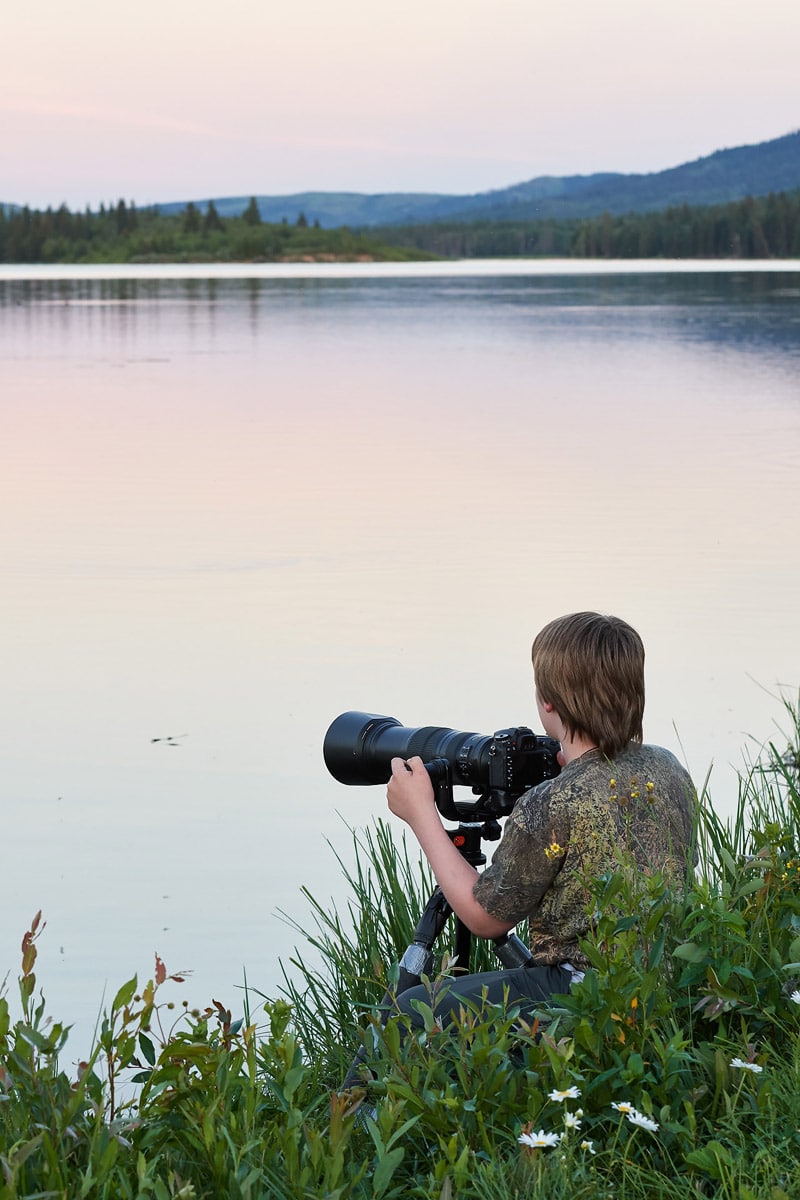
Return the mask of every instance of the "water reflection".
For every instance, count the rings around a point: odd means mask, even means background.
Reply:
[[[245,305],[251,316],[251,333],[258,333],[260,316],[284,305],[316,311],[353,304],[374,323],[383,313],[394,322],[399,312],[415,312],[421,305],[446,308],[455,319],[475,319],[481,311],[491,321],[514,321],[528,326],[545,321],[549,330],[559,327],[565,311],[586,330],[625,320],[631,330],[644,334],[655,324],[658,334],[729,347],[774,346],[794,360],[800,352],[800,274],[726,270],[719,272],[594,275],[429,278],[311,277],[236,280],[194,277],[175,280],[155,278],[94,279],[0,278],[0,308],[94,307],[119,309],[118,323],[132,323],[141,307],[179,305],[190,314],[202,309],[208,326],[222,314],[237,322]]]

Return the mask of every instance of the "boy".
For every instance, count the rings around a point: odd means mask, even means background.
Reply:
[[[393,759],[387,797],[390,810],[410,826],[429,862],[442,892],[456,915],[477,937],[498,938],[528,916],[533,960],[531,966],[455,977],[436,1007],[441,1018],[457,1012],[463,1001],[513,1004],[525,1017],[554,994],[565,993],[589,965],[578,944],[591,931],[583,879],[617,867],[619,851],[627,850],[641,869],[660,870],[682,887],[691,861],[695,791],[688,773],[668,750],[641,744],[644,697],[644,647],[638,633],[621,619],[584,611],[559,618],[545,627],[534,640],[532,654],[537,707],[544,732],[561,742],[561,773],[556,779],[544,781],[520,797],[508,819],[490,866],[481,875],[460,855],[444,828],[434,801],[432,785],[420,758]],[[426,988],[412,988],[397,997],[398,1007],[416,1020],[412,999],[429,999]]]

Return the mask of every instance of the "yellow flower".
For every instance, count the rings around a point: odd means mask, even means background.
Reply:
[[[556,840],[553,840],[550,845],[545,848],[544,852],[547,859],[551,861],[559,858],[564,855],[565,851]]]

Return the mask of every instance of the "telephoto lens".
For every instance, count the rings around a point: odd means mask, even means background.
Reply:
[[[405,727],[393,717],[351,710],[337,717],[327,731],[323,746],[324,761],[331,775],[341,783],[349,785],[372,785],[389,782],[392,758],[420,757],[433,777],[439,778],[443,765],[447,770],[450,784],[468,786],[484,801],[494,815],[506,815],[520,794],[544,780],[556,776],[560,769],[557,759],[559,744],[551,738],[536,735],[526,726],[497,731],[494,735],[482,735],[439,726]]]

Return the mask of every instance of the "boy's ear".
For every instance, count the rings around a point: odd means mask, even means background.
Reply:
[[[555,711],[554,706],[550,701],[544,701],[542,706],[545,712],[550,713]]]

